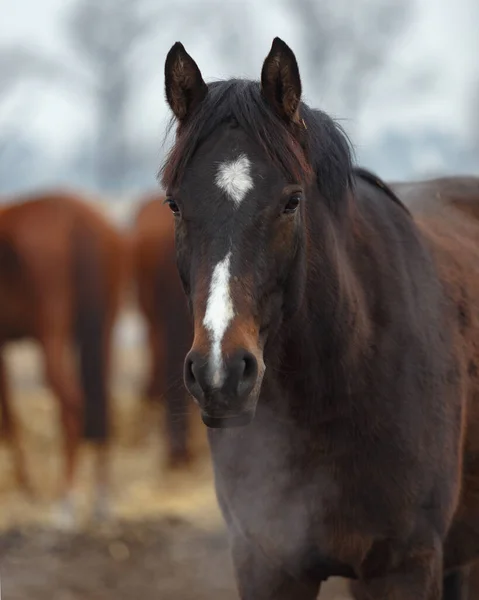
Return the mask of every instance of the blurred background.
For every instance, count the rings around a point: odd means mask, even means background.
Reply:
[[[477,172],[479,121],[476,108],[479,86],[476,37],[479,9],[475,0],[327,0],[232,1],[174,0],[3,0],[0,27],[0,188],[3,193],[54,183],[76,184],[115,195],[115,200],[128,196],[128,192],[155,185],[155,173],[165,150],[161,143],[168,115],[163,96],[163,66],[166,53],[174,41],[181,40],[198,63],[206,80],[235,76],[258,78],[263,60],[276,34],[293,47],[299,61],[306,101],[340,119],[354,142],[358,161],[389,179],[419,177],[440,172]]]
[[[390,180],[428,177],[439,174],[479,174],[479,64],[477,60],[478,3],[474,0],[218,0],[0,0],[0,204],[16,202],[17,194],[51,188],[67,188],[89,192],[111,221],[126,231],[131,225],[143,194],[156,188],[156,173],[171,141],[165,134],[169,116],[162,87],[165,55],[175,41],[181,41],[197,62],[206,81],[237,76],[257,79],[274,35],[283,38],[296,53],[303,82],[304,100],[338,119],[351,137],[358,162]],[[148,412],[140,399],[149,363],[146,326],[134,301],[127,302],[115,330],[113,493],[114,523],[64,532],[51,527],[47,516],[61,462],[57,407],[42,377],[42,356],[31,341],[12,343],[8,349],[9,372],[13,382],[14,405],[21,424],[30,469],[41,495],[34,503],[25,499],[15,486],[9,452],[0,445],[0,571],[5,600],[124,600],[135,597],[189,600],[236,598],[222,523],[216,507],[203,428],[197,426],[192,434],[199,459],[187,472],[164,473],[159,465],[166,450],[160,414]],[[89,464],[83,468],[78,493],[80,508],[88,505]],[[325,598],[345,598],[345,585],[334,581],[326,590]]]

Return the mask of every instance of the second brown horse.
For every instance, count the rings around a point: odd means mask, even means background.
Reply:
[[[131,235],[131,250],[133,277],[135,283],[139,306],[147,326],[150,357],[150,370],[149,379],[145,392],[146,399],[155,400],[161,399],[165,402],[166,412],[167,436],[169,445],[168,458],[168,465],[173,468],[189,464],[191,456],[188,442],[189,428],[189,407],[188,396],[183,383],[183,361],[192,341],[192,324],[187,308],[186,300],[177,271],[174,247],[174,233],[173,220],[170,209],[164,205],[164,196],[153,193],[141,199]]]
[[[108,411],[108,380],[110,361],[110,339],[118,307],[123,274],[123,242],[118,232],[98,213],[74,193],[54,191],[19,197],[16,203],[0,211],[0,351],[0,403],[2,410],[2,432],[11,442],[14,453],[16,474],[23,488],[30,487],[11,406],[2,355],[5,343],[29,337],[39,342],[43,351],[46,378],[59,402],[64,436],[66,464],[58,516],[69,522],[73,519],[72,489],[78,448],[82,437],[97,444],[97,510],[106,506],[107,470],[106,442],[109,434]]]

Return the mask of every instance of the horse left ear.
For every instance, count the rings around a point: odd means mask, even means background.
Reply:
[[[196,63],[193,59],[186,51],[184,47],[180,42],[176,42],[169,51],[165,63],[165,91],[167,100],[170,107],[176,117],[180,122],[184,122],[203,99],[206,97],[208,90],[207,86]]]
[[[299,106],[301,98],[301,83],[298,65],[294,53],[284,41],[277,37],[273,41],[271,49],[264,62],[261,75],[261,86],[262,94],[265,99],[280,117],[287,122],[299,122]]]

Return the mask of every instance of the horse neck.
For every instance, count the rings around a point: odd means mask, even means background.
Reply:
[[[331,401],[331,410],[347,410],[347,406],[338,404],[338,397],[350,398],[352,386],[357,387],[368,353],[372,331],[367,291],[360,280],[354,257],[358,253],[357,240],[363,238],[358,220],[353,216],[340,226],[332,222],[329,226],[318,231],[317,225],[320,221],[312,216],[305,255],[306,264],[304,292],[299,310],[280,334],[282,351],[278,355],[275,371],[284,374],[281,383],[290,392],[286,395],[293,401],[296,397],[310,420],[312,407],[308,403],[322,404],[321,412],[324,419],[326,405]]]

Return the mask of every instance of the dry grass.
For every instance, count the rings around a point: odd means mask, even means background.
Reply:
[[[236,597],[224,531],[214,495],[211,469],[204,430],[193,406],[193,440],[197,461],[188,472],[168,474],[161,468],[165,452],[161,409],[148,407],[139,397],[148,364],[137,316],[130,310],[123,319],[115,351],[113,409],[114,435],[112,450],[112,509],[117,524],[102,537],[87,527],[92,479],[92,449],[82,448],[76,488],[76,500],[80,515],[80,530],[68,535],[53,531],[49,526],[51,504],[55,497],[61,471],[61,439],[55,398],[43,382],[41,353],[32,343],[15,344],[8,349],[7,364],[12,386],[13,402],[37,498],[35,502],[28,502],[15,486],[8,447],[0,445],[0,530],[10,530],[0,536],[0,554],[2,566],[2,585],[6,598],[28,600],[121,600],[141,595],[143,599],[225,600]],[[326,586],[322,596],[331,600],[345,598],[344,581],[334,580]],[[217,565],[218,575],[206,574],[211,564]],[[176,523],[171,517],[187,520]]]
[[[114,438],[112,448],[112,489],[114,514],[119,517],[140,518],[168,513],[181,514],[193,511],[200,513],[206,509],[213,520],[218,518],[212,485],[211,472],[204,433],[192,405],[193,441],[198,460],[189,473],[169,474],[161,470],[165,450],[161,409],[150,408],[138,395],[142,387],[147,359],[143,346],[138,344],[126,344],[115,349],[113,408]],[[38,497],[35,503],[28,502],[16,489],[8,447],[4,443],[0,448],[0,528],[15,525],[25,525],[31,522],[45,522],[50,504],[55,497],[62,467],[61,438],[57,403],[52,393],[43,383],[41,354],[35,345],[27,342],[13,345],[8,349],[7,364],[12,386],[13,404],[27,458],[29,472]],[[86,447],[82,449],[76,489],[78,503],[86,516],[91,488],[91,449]]]

